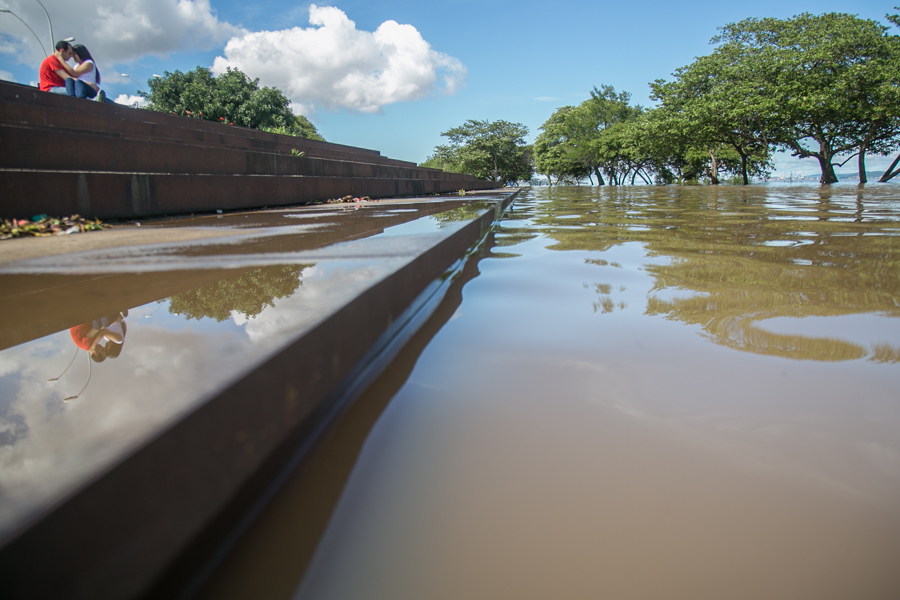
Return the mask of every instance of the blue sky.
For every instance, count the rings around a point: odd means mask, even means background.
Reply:
[[[718,26],[752,16],[786,18],[802,12],[847,12],[884,22],[884,13],[894,12],[891,2],[761,1],[750,3],[697,2],[689,4],[651,0],[639,3],[563,0],[554,3],[500,0],[446,0],[440,3],[402,0],[353,0],[318,3],[319,28],[333,33],[325,42],[312,31],[310,4],[275,0],[260,0],[254,3],[215,0],[159,0],[153,3],[134,0],[42,0],[54,21],[54,33],[58,38],[73,35],[92,50],[111,96],[134,94],[138,86],[118,74],[127,73],[143,83],[155,73],[204,67],[236,65],[263,83],[283,89],[329,141],[376,149],[387,156],[421,163],[442,140],[440,133],[469,119],[501,119],[526,124],[534,138],[540,125],[559,107],[584,101],[594,85],[608,84],[631,93],[634,102],[649,106],[648,81],[669,77],[675,69],[712,50],[709,41]],[[9,14],[0,14],[0,77],[24,83],[34,82],[42,55],[33,36]],[[0,8],[8,8],[27,21],[46,45],[49,38],[45,16],[35,0],[0,0]],[[814,160],[799,161],[785,157],[778,159],[779,172],[819,172]],[[405,51],[379,61],[374,39],[382,45],[402,38]],[[338,82],[328,77],[344,68],[357,75]],[[869,157],[869,167],[874,170],[888,160]],[[384,27],[389,20],[409,27]],[[846,171],[856,171],[853,160]]]

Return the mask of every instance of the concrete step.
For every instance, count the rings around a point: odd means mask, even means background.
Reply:
[[[462,189],[496,189],[496,182],[455,179],[301,176],[146,173],[131,173],[0,169],[0,189],[4,191],[1,203],[3,217],[27,218],[38,214],[61,215],[78,214],[92,218],[121,219],[263,207],[298,205],[347,196],[379,198],[447,193]]]
[[[416,164],[382,157],[379,153],[347,151],[344,146],[334,145],[306,139],[258,132],[270,138],[240,135],[242,128],[210,124],[218,131],[210,131],[192,126],[202,122],[192,119],[177,118],[188,126],[152,123],[142,120],[112,119],[102,116],[84,114],[76,110],[65,110],[0,101],[0,123],[12,126],[78,133],[88,133],[141,141],[152,140],[191,144],[197,146],[289,153],[296,150],[311,156],[344,160],[352,160],[411,167]],[[64,102],[74,102],[79,99],[63,98]],[[133,112],[149,112],[126,108]],[[110,105],[109,110],[119,110]]]
[[[440,307],[459,277],[462,260],[481,241],[512,200],[516,190],[478,196],[475,204],[459,198],[420,198],[385,206],[374,204],[356,211],[308,209],[254,218],[270,221],[271,234],[242,239],[257,265],[302,265],[321,265],[318,276],[303,278],[300,292],[273,307],[280,326],[262,342],[224,328],[171,326],[172,320],[135,306],[214,281],[211,266],[233,264],[235,243],[224,244],[216,254],[204,238],[173,245],[144,237],[146,227],[124,227],[85,235],[11,241],[48,248],[48,253],[0,267],[0,288],[8,302],[44,308],[31,313],[40,324],[66,312],[76,320],[99,318],[105,308],[129,311],[130,334],[123,354],[105,375],[119,371],[125,384],[102,387],[101,367],[94,366],[94,384],[67,409],[57,408],[76,383],[58,387],[58,402],[30,392],[61,371],[70,355],[69,339],[62,347],[49,340],[33,350],[16,375],[29,417],[28,437],[38,443],[14,447],[29,470],[0,501],[0,587],[3,598],[105,599],[194,597],[187,592],[234,538],[287,473],[306,464],[333,417],[350,406],[358,393],[376,378],[411,337]],[[451,228],[403,223],[384,236],[385,219],[416,219],[415,206],[430,205],[425,214],[462,213]],[[143,358],[125,362],[138,356],[167,356],[151,373],[158,381],[121,368],[151,368]],[[317,235],[330,225],[334,236],[330,244],[283,240]],[[108,416],[124,410],[128,420],[111,435]],[[57,245],[81,237],[82,249],[59,254]],[[182,223],[158,224],[155,234],[161,237]],[[120,272],[96,269],[105,260],[124,266]],[[92,239],[117,239],[101,249]],[[212,227],[195,222],[198,236]],[[223,283],[237,274],[219,271]],[[300,227],[297,223],[313,221],[318,227]],[[236,227],[222,226],[223,236]]]
[[[338,177],[362,177],[428,179],[476,179],[472,177],[449,174],[439,170],[367,162],[368,156],[359,161],[349,161],[345,155],[342,160],[292,155],[288,153],[240,150],[232,147],[205,146],[192,143],[177,143],[171,140],[152,140],[54,128],[38,128],[0,123],[0,165],[8,169],[158,173],[231,174],[242,175],[308,175]]]
[[[58,216],[77,213],[89,218],[120,219],[312,203],[348,195],[380,198],[496,188],[496,183],[478,181],[472,176],[419,167],[414,163],[386,158],[376,151],[275,134],[195,119],[46,93],[31,87],[0,81],[0,217],[26,218],[42,213]]]
[[[340,158],[344,156],[367,157],[375,161],[402,166],[415,166],[415,163],[381,157],[378,151],[289,136],[279,135],[256,130],[118,105],[104,104],[42,92],[36,88],[0,81],[0,122],[26,124],[30,126],[56,127],[113,134],[151,137],[155,139],[170,138],[178,140],[264,150],[289,152],[293,148],[320,156]]]

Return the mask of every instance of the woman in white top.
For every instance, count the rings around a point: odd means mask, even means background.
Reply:
[[[79,44],[73,46],[74,54],[73,58],[77,64],[74,68],[67,64],[63,65],[72,77],[66,80],[67,95],[80,98],[91,99],[95,98],[100,91],[100,85],[101,79],[100,74],[89,51],[85,46]]]

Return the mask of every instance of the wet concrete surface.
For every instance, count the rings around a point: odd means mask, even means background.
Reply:
[[[239,512],[253,503],[248,485],[257,472],[277,473],[281,461],[312,435],[353,379],[365,376],[359,367],[448,286],[441,282],[509,202],[512,191],[474,195],[341,204],[148,222],[90,234],[3,242],[0,264],[0,538],[5,590],[16,596],[64,590],[69,597],[119,597],[136,593],[164,574],[176,554],[198,550],[192,539],[209,529],[225,511]],[[50,557],[74,554],[63,568],[51,567]],[[228,508],[235,495],[243,499],[240,508]],[[203,543],[215,545],[221,530]]]

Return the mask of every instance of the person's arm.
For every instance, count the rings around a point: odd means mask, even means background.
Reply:
[[[62,63],[71,70],[73,78],[77,78],[83,74],[91,72],[95,67],[93,63],[85,61],[72,68],[66,63]],[[90,86],[97,92],[99,92],[99,87],[96,83],[82,79],[82,82]]]
[[[103,328],[98,336],[98,340],[102,338],[112,341],[116,343],[121,343],[123,339],[122,335],[116,332]]]
[[[54,72],[58,75],[64,80],[66,79],[75,77],[74,70],[66,61],[61,55],[61,52],[58,50],[54,52],[54,56],[56,57],[58,62],[64,69],[55,69]]]
[[[70,67],[73,73],[74,78],[94,70],[94,64],[86,61],[81,63],[74,68]],[[69,65],[64,63],[66,67]]]

